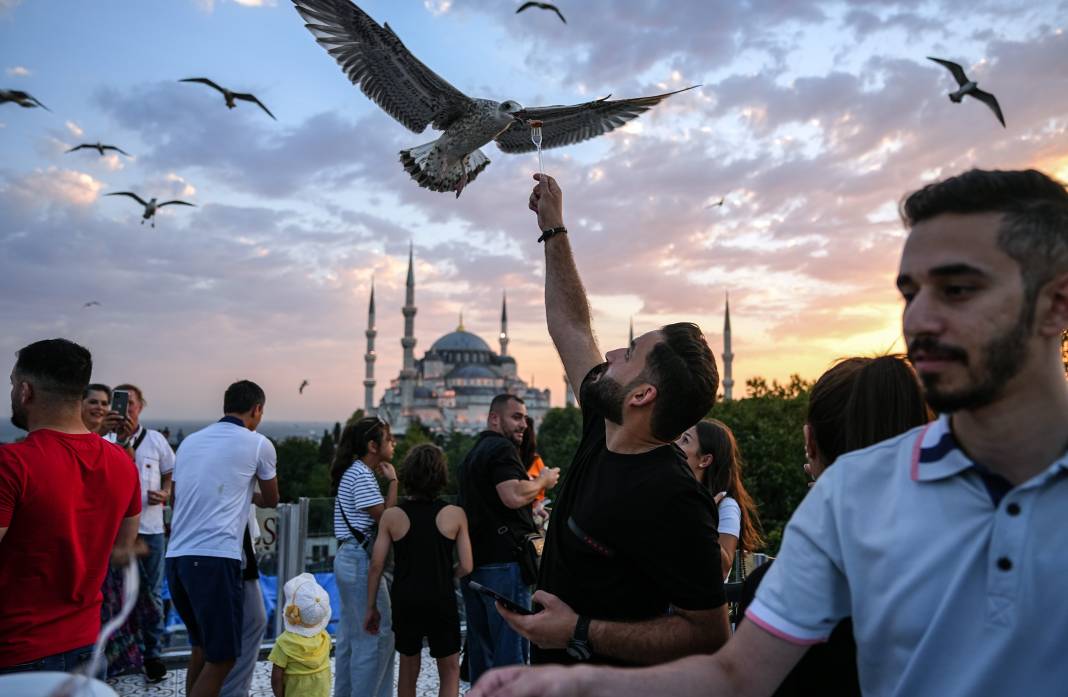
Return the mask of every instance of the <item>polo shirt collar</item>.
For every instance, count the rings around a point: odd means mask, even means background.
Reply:
[[[949,415],[944,413],[937,420],[930,423],[924,428],[914,446],[911,465],[911,477],[913,481],[934,481],[954,476],[974,466],[974,464],[961,449],[952,432]]]
[[[240,419],[236,417],[227,415],[223,417],[219,420],[219,423],[228,423],[243,427],[245,426],[244,422]]]

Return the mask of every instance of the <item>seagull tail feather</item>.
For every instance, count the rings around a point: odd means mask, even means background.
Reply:
[[[400,160],[405,169],[420,186],[438,192],[456,192],[462,182],[466,185],[475,179],[490,163],[490,159],[479,149],[474,150],[461,162],[448,163],[444,154],[436,147],[438,141],[433,141],[400,152]],[[466,181],[463,180],[466,172]]]

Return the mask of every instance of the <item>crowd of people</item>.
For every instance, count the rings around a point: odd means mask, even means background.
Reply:
[[[440,697],[458,696],[463,650],[473,697],[624,695],[918,695],[1057,694],[1066,676],[1060,655],[1068,637],[1057,589],[1067,566],[1060,515],[1068,501],[1068,388],[1059,345],[1068,325],[1068,191],[1038,171],[971,171],[913,192],[901,205],[908,233],[897,279],[908,355],[841,358],[811,388],[802,436],[811,489],[787,525],[778,557],[746,577],[737,612],[729,617],[725,584],[739,555],[764,548],[759,511],[743,482],[743,455],[729,423],[708,418],[720,383],[715,359],[697,324],[672,323],[602,355],[592,330],[589,306],[564,226],[562,191],[553,179],[540,174],[529,201],[543,235],[547,328],[582,405],[582,436],[564,478],[538,456],[533,423],[521,398],[501,393],[489,404],[485,428],[458,467],[457,502],[443,500],[450,469],[441,447],[418,444],[394,467],[395,441],[389,423],[370,415],[344,427],[332,464],[338,608],[308,573],[285,583],[284,632],[270,654],[276,696],[392,696],[399,653],[398,695],[414,697],[424,645],[437,665]],[[185,684],[192,697],[246,694],[266,621],[256,579],[249,506],[277,505],[276,454],[270,441],[256,432],[267,399],[255,382],[237,381],[225,392],[221,421],[187,437],[175,456],[163,436],[139,424],[145,394],[133,384],[118,387],[130,400],[125,415],[108,410],[114,391],[91,382],[90,352],[70,341],[40,341],[20,350],[12,374],[12,421],[30,435],[0,449],[0,623],[0,671],[69,670],[84,661],[102,622],[120,610],[123,564],[138,563],[144,602],[111,644],[111,668],[133,665],[153,681],[160,678],[160,584],[163,573],[193,647]],[[339,618],[332,674],[327,626],[334,610]],[[170,541],[163,544],[162,507],[173,507]],[[467,624],[462,635],[458,587]]]

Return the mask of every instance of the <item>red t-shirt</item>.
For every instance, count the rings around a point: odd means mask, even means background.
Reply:
[[[103,583],[122,518],[140,514],[141,494],[137,469],[124,451],[95,434],[72,435],[43,429],[34,431],[21,443],[0,445],[0,528],[8,528],[0,546],[0,667],[8,667],[93,644],[99,631]]]

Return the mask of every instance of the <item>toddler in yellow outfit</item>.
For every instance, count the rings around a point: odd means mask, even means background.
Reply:
[[[331,611],[328,594],[309,573],[303,573],[284,584],[284,623],[286,630],[276,640],[268,659],[274,664],[271,677],[272,691],[276,697],[330,697],[332,684],[329,660],[330,656],[331,640],[325,629],[331,617]]]

